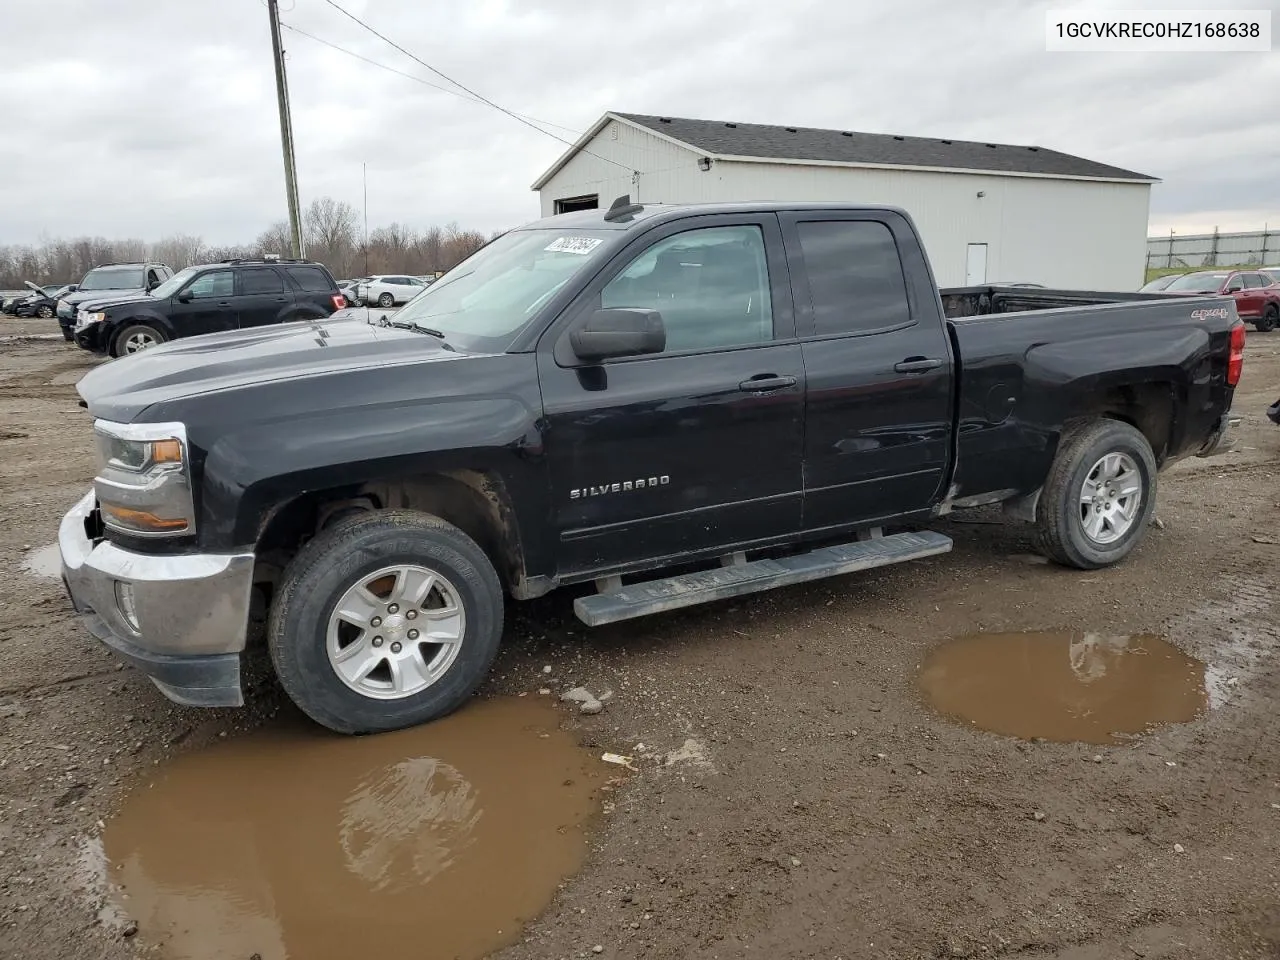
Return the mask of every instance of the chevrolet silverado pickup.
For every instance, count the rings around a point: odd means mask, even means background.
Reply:
[[[1154,510],[1158,470],[1179,458],[1223,449],[1246,339],[1232,299],[987,287],[939,291],[911,219],[899,209],[841,204],[643,205],[621,198],[607,211],[574,212],[536,222],[496,238],[397,313],[339,311],[334,317],[214,334],[164,344],[95,368],[78,383],[100,454],[94,488],[66,514],[59,536],[65,582],[87,629],[181,704],[242,704],[241,668],[251,620],[266,620],[265,644],[282,687],[311,718],[338,732],[375,732],[425,722],[459,707],[484,678],[502,637],[504,604],[580,583],[575,612],[592,625],[947,552],[952,542],[928,524],[956,509],[1001,503],[1011,520],[1033,524],[1043,553],[1064,566],[1088,570],[1119,562],[1141,541]]]

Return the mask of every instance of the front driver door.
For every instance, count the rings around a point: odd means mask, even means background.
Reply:
[[[702,217],[665,224],[639,236],[601,273],[541,340],[538,355],[561,576],[585,576],[593,572],[732,549],[739,544],[796,535],[801,518],[804,369],[795,336],[790,293],[777,218],[770,214]],[[576,360],[569,346],[569,333],[598,308],[640,307],[660,311],[668,337],[665,353],[586,364]]]
[[[217,270],[201,274],[175,295],[170,312],[171,320],[176,337],[182,337],[237,329],[238,322],[237,310],[233,301],[235,290],[232,270]]]

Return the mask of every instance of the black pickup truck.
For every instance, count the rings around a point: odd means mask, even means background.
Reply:
[[[78,384],[101,452],[98,478],[59,529],[64,578],[88,629],[182,704],[241,704],[240,669],[252,608],[266,613],[269,653],[283,688],[313,719],[339,732],[371,732],[420,723],[456,709],[483,679],[502,638],[504,598],[529,599],[566,584],[595,584],[574,602],[579,617],[591,625],[949,551],[952,542],[926,525],[955,509],[1002,502],[1011,519],[1034,524],[1042,550],[1058,563],[1088,570],[1121,561],[1141,539],[1154,509],[1158,469],[1178,458],[1222,449],[1243,357],[1244,331],[1230,299],[982,287],[939,292],[911,219],[899,209],[835,204],[643,206],[621,199],[609,209],[547,218],[497,238],[393,316],[374,311],[175,341],[94,369]]]

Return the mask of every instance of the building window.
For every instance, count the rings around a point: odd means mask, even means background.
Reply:
[[[576,211],[597,209],[599,205],[598,194],[593,194],[569,198],[555,200],[554,204],[555,214],[561,214]]]

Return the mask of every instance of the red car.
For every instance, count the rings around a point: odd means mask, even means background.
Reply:
[[[1204,295],[1208,294],[1229,295],[1235,299],[1239,319],[1253,323],[1258,331],[1267,332],[1280,326],[1280,284],[1261,271],[1242,271],[1214,270],[1185,274],[1168,285],[1162,292],[1171,295]]]

